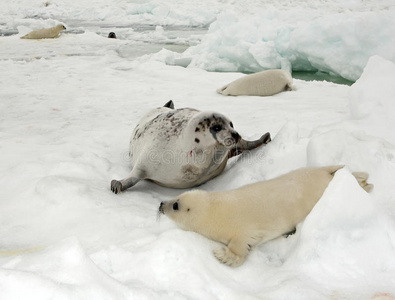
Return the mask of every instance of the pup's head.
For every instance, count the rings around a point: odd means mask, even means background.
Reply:
[[[59,31],[66,30],[66,27],[62,24],[58,24],[56,27]]]
[[[201,112],[194,117],[191,121],[195,128],[195,143],[198,145],[203,142],[205,146],[206,145],[213,145],[217,143],[230,149],[234,147],[240,139],[240,135],[234,130],[232,122],[225,116],[221,114],[214,112]]]
[[[209,203],[207,200],[207,192],[199,190],[194,190],[182,194],[178,197],[174,199],[168,201],[164,201],[160,204],[158,213],[160,215],[164,214],[174,221],[178,226],[185,230],[194,231],[199,227],[199,224],[204,221]]]

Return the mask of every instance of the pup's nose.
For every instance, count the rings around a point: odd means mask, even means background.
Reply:
[[[237,132],[233,132],[231,135],[233,139],[237,142],[240,140],[240,136]]]

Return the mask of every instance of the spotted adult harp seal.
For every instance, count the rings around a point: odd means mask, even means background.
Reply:
[[[174,188],[189,188],[200,185],[218,175],[223,171],[229,158],[268,143],[271,139],[269,133],[265,133],[260,139],[253,141],[245,141],[235,130],[231,121],[223,115],[217,112],[201,111],[191,108],[174,109],[173,101],[169,101],[163,107],[155,108],[142,117],[132,134],[130,141],[130,158],[132,166],[132,172],[123,180],[111,180],[111,190],[116,194],[133,186],[142,179],[150,180],[162,186]]]
[[[220,262],[233,267],[241,265],[245,260],[248,254],[255,246],[289,233],[293,231],[298,223],[302,222],[322,196],[337,170],[344,166],[329,166],[327,167],[299,169],[273,179],[250,184],[233,190],[214,192],[208,192],[201,190],[193,190],[185,193],[174,199],[162,202],[159,207],[159,215],[163,214],[171,219],[184,230],[196,232],[224,245],[214,250],[214,255]],[[354,172],[354,176],[362,188],[368,192],[373,188],[372,184],[367,183],[368,174],[364,172]]]

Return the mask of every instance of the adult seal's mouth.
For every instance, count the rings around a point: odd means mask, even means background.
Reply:
[[[241,136],[236,132],[232,132],[234,133],[231,133],[231,137],[226,138],[224,141],[223,145],[228,148],[232,148],[233,147],[241,140]]]
[[[236,143],[234,139],[232,138],[229,138],[225,139],[225,140],[223,144],[226,148],[230,148],[234,146]]]

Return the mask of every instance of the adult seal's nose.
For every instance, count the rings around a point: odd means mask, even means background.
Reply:
[[[161,202],[159,207],[159,211],[160,213],[164,213],[164,208],[163,210],[164,202]]]
[[[233,132],[231,135],[233,139],[234,139],[236,143],[240,140],[240,136],[237,132]]]

